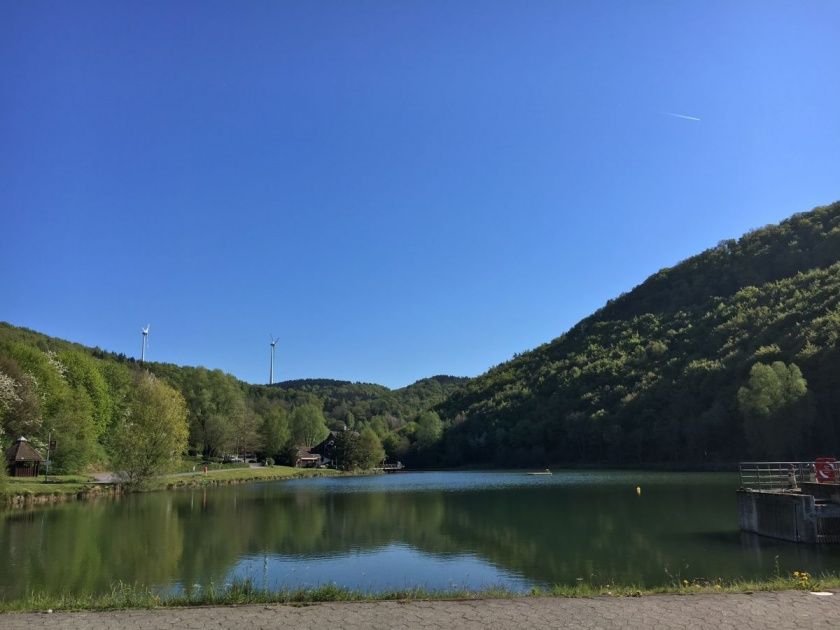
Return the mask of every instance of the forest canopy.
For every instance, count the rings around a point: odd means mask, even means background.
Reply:
[[[150,475],[150,466],[161,473],[177,464],[175,454],[191,454],[210,459],[249,454],[287,464],[294,464],[298,448],[314,446],[330,432],[350,431],[361,438],[359,456],[346,460],[356,466],[367,465],[385,451],[394,461],[410,453],[415,420],[467,380],[462,378],[443,376],[428,378],[395,391],[379,385],[325,380],[290,381],[272,386],[247,384],[219,370],[150,362],[143,364],[131,358],[53,338],[0,322],[0,447],[6,448],[16,437],[25,436],[42,452],[50,435],[59,446],[52,455],[54,472],[75,472],[113,467],[123,472],[129,480]],[[167,417],[167,447],[160,443],[161,427],[155,420]]]
[[[445,423],[442,438],[424,453],[424,462],[439,464],[541,465],[547,462],[632,464],[658,462],[697,464],[753,458],[805,457],[840,451],[840,203],[836,202],[728,241],[650,277],[638,287],[612,301],[556,339],[496,367],[469,383],[436,408]]]

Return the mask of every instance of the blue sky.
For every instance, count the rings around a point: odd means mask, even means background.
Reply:
[[[141,325],[152,323],[149,359],[223,369],[251,382],[268,381],[268,333],[278,336],[278,378],[325,377],[403,385],[434,373],[473,375],[562,333],[575,322],[659,269],[748,230],[840,198],[840,2],[755,1],[539,2],[535,1],[67,2],[0,1],[0,320],[113,351],[138,354]]]

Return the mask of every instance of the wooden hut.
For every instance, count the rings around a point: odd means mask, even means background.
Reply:
[[[321,464],[321,456],[312,452],[304,447],[299,447],[297,452],[295,464],[296,467],[308,468],[319,467]]]
[[[43,461],[42,457],[32,446],[25,437],[20,437],[6,453],[6,461],[10,476],[17,477],[37,477],[40,470],[40,466]]]

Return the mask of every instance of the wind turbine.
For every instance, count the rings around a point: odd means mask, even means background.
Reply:
[[[270,334],[270,345],[271,349],[270,354],[270,374],[269,385],[273,385],[274,369],[275,348],[279,339],[275,338]]]
[[[141,364],[145,359],[145,355],[148,339],[150,328],[150,323],[146,327],[141,329],[142,336],[141,359],[140,358]]]

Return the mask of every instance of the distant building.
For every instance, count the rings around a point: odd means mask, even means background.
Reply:
[[[331,431],[324,440],[315,446],[308,448],[302,446],[298,448],[295,464],[296,467],[316,467],[327,466],[332,463],[334,458],[335,438],[335,434]]]
[[[13,446],[6,451],[6,462],[10,476],[17,477],[38,477],[40,470],[40,465],[44,461],[42,456],[34,449],[25,437],[20,437],[16,441]]]
[[[309,449],[301,447],[297,451],[297,455],[295,458],[295,465],[299,468],[318,468],[321,464],[321,456],[311,452]]]
[[[320,456],[322,460],[322,465],[329,465],[334,460],[334,456],[336,435],[331,431],[323,441],[310,449],[311,452]]]

